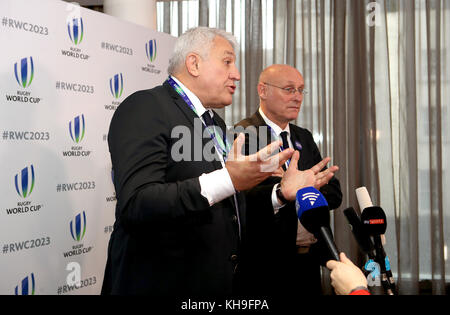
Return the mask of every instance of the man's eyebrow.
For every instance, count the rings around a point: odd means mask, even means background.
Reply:
[[[235,57],[235,53],[231,51],[228,51],[228,50],[224,52],[224,55],[233,55],[231,56]]]
[[[288,85],[294,85],[292,86],[296,85],[296,83],[292,81],[289,81],[285,84]],[[303,86],[306,84],[303,83],[299,86]]]

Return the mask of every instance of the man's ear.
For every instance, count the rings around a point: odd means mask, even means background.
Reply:
[[[190,53],[186,58],[186,66],[187,70],[191,75],[195,77],[199,76],[199,64],[201,60],[199,55],[194,53]]]
[[[257,88],[258,94],[261,99],[266,99],[267,95],[267,88],[265,84],[260,82],[259,84],[258,82]]]

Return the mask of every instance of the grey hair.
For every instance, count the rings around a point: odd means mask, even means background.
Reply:
[[[174,75],[179,71],[184,64],[188,54],[193,52],[198,54],[203,58],[207,58],[215,37],[219,36],[227,40],[236,52],[237,42],[233,34],[217,28],[197,27],[188,30],[179,37],[176,42],[173,53],[170,59],[167,71],[169,75]]]

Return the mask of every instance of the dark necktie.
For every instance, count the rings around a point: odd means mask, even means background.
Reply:
[[[282,139],[283,145],[283,149],[285,150],[289,148],[288,136],[288,132],[284,131],[280,133],[280,135]]]
[[[280,133],[281,139],[282,137],[283,146],[283,150],[285,150],[289,148],[288,136],[288,132],[284,131]],[[282,167],[285,172],[287,169],[285,164],[283,164]]]
[[[220,136],[225,144],[226,142],[226,133],[224,129],[217,124],[215,120],[211,117],[210,113],[207,109],[202,115],[202,117],[204,121],[207,128],[212,128],[212,132],[215,133],[220,131]],[[218,128],[218,129],[215,128],[219,127]]]
[[[203,119],[205,123],[206,127],[215,126],[216,124],[214,120],[212,118],[209,112],[210,111],[205,111],[202,116]]]

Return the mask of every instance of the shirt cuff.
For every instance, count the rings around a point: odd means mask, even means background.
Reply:
[[[274,210],[274,214],[277,214],[279,210],[280,209],[285,206],[285,204],[281,204],[278,200],[277,196],[276,195],[276,189],[278,184],[275,184],[272,190],[271,198],[272,202],[272,205]]]
[[[201,195],[205,197],[208,201],[210,206],[211,206],[235,194],[235,190],[230,176],[226,168],[223,168],[207,174],[202,174],[199,178],[201,189]]]

